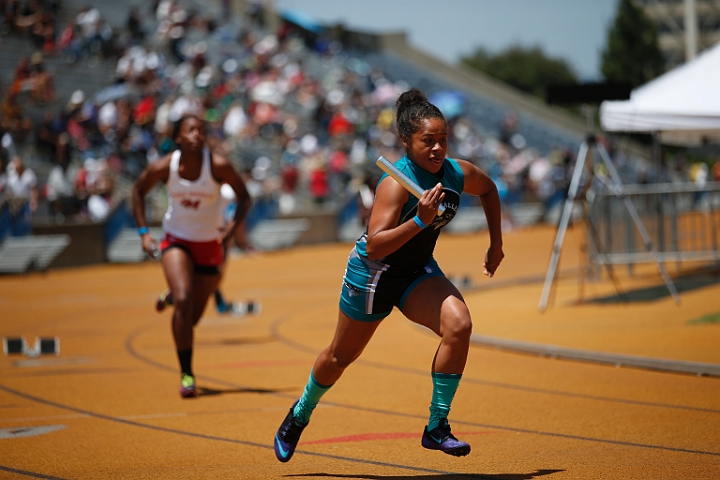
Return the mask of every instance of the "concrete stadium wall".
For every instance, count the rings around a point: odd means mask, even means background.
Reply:
[[[104,237],[104,224],[78,224],[74,225],[63,225],[33,226],[32,235],[66,234],[70,236],[70,243],[50,264],[48,268],[70,267],[105,263],[107,259],[106,254],[106,245]]]
[[[69,225],[37,225],[32,228],[32,235],[44,235],[65,234],[70,236],[70,244],[48,265],[49,269],[81,266],[105,263],[108,261],[107,254],[108,245],[105,239],[106,224],[71,224]],[[302,213],[295,215],[278,217],[284,219],[305,219],[309,221],[309,227],[296,241],[295,245],[303,245],[338,242],[338,221],[336,212],[323,212],[321,213]]]
[[[334,242],[338,240],[338,225],[336,212],[330,212],[326,213],[311,213],[294,215],[279,217],[285,219],[298,219],[300,218],[308,220],[310,224],[309,228],[299,237],[296,243],[298,245],[302,245]]]

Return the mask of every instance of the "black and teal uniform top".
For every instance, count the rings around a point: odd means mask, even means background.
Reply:
[[[394,163],[397,168],[416,183],[424,190],[428,190],[434,187],[439,181],[442,185],[445,196],[442,202],[445,208],[444,213],[440,216],[436,216],[429,225],[396,251],[377,261],[387,265],[389,269],[413,272],[423,268],[431,259],[441,229],[453,219],[459,207],[460,197],[464,187],[464,175],[457,161],[451,158],[446,158],[440,170],[435,175],[421,168],[405,156]],[[411,193],[407,202],[403,205],[398,225],[413,219],[417,212],[418,200]],[[356,249],[361,256],[367,257],[366,249],[367,231],[356,243]],[[385,174],[378,180],[378,185],[389,175]]]
[[[420,168],[405,156],[394,164],[424,190],[432,189],[439,181],[443,186],[444,197],[442,202],[445,208],[444,213],[440,216],[436,216],[430,224],[397,250],[383,258],[371,260],[366,256],[367,230],[358,240],[350,253],[343,280],[340,302],[340,309],[351,318],[360,321],[376,321],[388,316],[394,307],[403,308],[405,301],[414,288],[427,278],[444,275],[432,255],[441,229],[451,221],[457,212],[460,198],[464,184],[464,175],[456,160],[447,157],[436,176]],[[398,225],[408,221],[412,221],[417,212],[418,200],[410,194],[408,200],[402,207]],[[378,184],[388,176],[383,174]]]

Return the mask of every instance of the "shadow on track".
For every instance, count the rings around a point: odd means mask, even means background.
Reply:
[[[257,345],[273,343],[277,340],[271,336],[266,336],[264,337],[260,337],[254,338],[250,337],[240,338],[226,338],[214,340],[208,339],[197,340],[195,345],[210,346],[223,346],[246,345]]]
[[[216,389],[198,386],[197,389],[199,396],[214,396],[228,394],[245,394],[249,393],[260,394],[275,394],[292,391],[297,391],[297,388],[275,389],[238,388]]]
[[[316,477],[337,478],[367,480],[456,480],[479,479],[502,480],[527,480],[564,471],[565,470],[551,470],[543,469],[532,473],[522,474],[456,474],[410,475],[393,475],[387,476],[383,475],[343,474],[317,473],[313,473],[285,475],[285,477]]]
[[[634,302],[652,302],[669,296],[668,290],[665,284],[660,284],[655,286],[632,290],[618,294],[595,298],[586,300],[586,303],[606,304]],[[695,290],[714,285],[720,283],[720,275],[716,269],[703,268],[683,275],[673,279],[676,287],[679,293]]]

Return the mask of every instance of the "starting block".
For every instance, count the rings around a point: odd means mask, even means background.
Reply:
[[[447,278],[460,290],[469,289],[473,287],[473,279],[468,275],[449,275]]]
[[[248,315],[260,315],[261,311],[261,302],[253,300],[247,301],[236,301],[231,303],[228,307],[227,312],[236,317],[240,317]]]
[[[60,342],[58,337],[53,337],[43,338],[37,337],[33,345],[29,346],[24,337],[14,338],[9,338],[3,337],[3,351],[5,355],[18,354],[22,354],[31,357],[36,357],[40,355],[50,354],[59,355],[60,351]]]

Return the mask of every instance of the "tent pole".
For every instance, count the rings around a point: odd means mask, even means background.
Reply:
[[[654,163],[657,169],[656,183],[663,183],[665,175],[663,162],[662,161],[662,146],[660,140],[660,133],[657,131],[653,131],[651,135],[652,135],[652,148],[651,146],[652,163]]]

